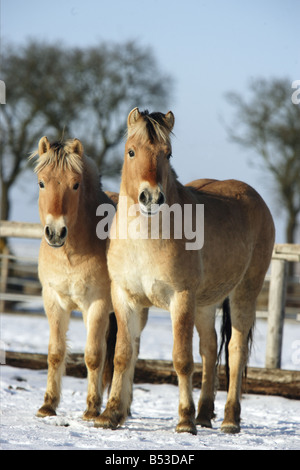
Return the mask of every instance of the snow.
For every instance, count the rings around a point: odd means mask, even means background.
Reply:
[[[188,453],[203,449],[210,450],[293,450],[300,449],[300,401],[286,399],[281,397],[256,395],[244,395],[242,401],[242,431],[236,435],[227,435],[220,432],[220,428],[223,417],[226,392],[217,392],[215,407],[217,416],[211,429],[198,428],[197,436],[174,433],[178,415],[178,388],[172,385],[162,384],[158,385],[146,384],[134,385],[134,393],[132,406],[132,415],[121,428],[114,431],[94,428],[93,423],[82,421],[82,414],[85,408],[87,380],[64,376],[61,402],[56,417],[38,418],[34,415],[42,403],[46,385],[47,371],[35,371],[2,365],[0,369],[1,375],[0,398],[0,417],[1,423],[0,448],[4,450],[102,450],[118,452],[124,451],[147,450],[170,452],[181,451]],[[1,319],[1,348],[7,350],[46,353],[49,333],[48,325],[46,317],[2,314]],[[171,359],[172,341],[169,316],[164,312],[154,310],[150,314],[148,323],[142,335],[140,357],[155,359]],[[285,321],[282,368],[300,370],[299,357],[300,323],[293,321]],[[267,325],[265,320],[258,320],[255,333],[255,344],[249,365],[263,367],[265,358],[265,345]],[[81,319],[72,319],[68,335],[71,352],[82,352],[85,344],[85,329]],[[195,361],[200,361],[197,336],[195,334],[194,349]],[[195,388],[194,399],[197,404],[200,391]],[[107,398],[105,393],[104,406]]]

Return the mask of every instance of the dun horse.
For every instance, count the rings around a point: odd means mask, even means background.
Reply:
[[[131,404],[133,375],[136,360],[141,329],[145,321],[143,309],[153,305],[170,311],[173,331],[173,363],[178,376],[179,392],[179,421],[175,431],[196,434],[196,424],[210,428],[214,414],[215,373],[217,358],[217,339],[215,329],[215,307],[229,297],[231,312],[232,333],[229,345],[229,360],[230,380],[224,418],[221,429],[228,433],[235,433],[240,431],[240,397],[242,374],[247,361],[249,336],[254,323],[256,299],[260,291],[270,262],[274,239],[274,224],[267,206],[254,189],[239,181],[196,180],[187,186],[181,185],[170,165],[171,149],[170,135],[174,124],[174,117],[171,111],[166,114],[141,112],[136,108],[128,115],[128,136],[126,144],[120,192],[120,196],[126,196],[128,208],[135,204],[141,210],[130,216],[132,221],[143,213],[151,219],[159,207],[180,205],[183,217],[185,207],[190,206],[195,209],[198,204],[204,205],[204,244],[202,249],[186,249],[187,240],[184,235],[180,238],[171,233],[170,239],[133,236],[128,222],[128,237],[111,238],[108,254],[108,266],[112,284],[112,298],[118,326],[114,365],[114,373],[109,400],[105,410],[95,421],[96,427],[115,428],[124,422]],[[200,352],[203,364],[202,388],[196,418],[192,394],[192,377],[193,369],[192,338],[194,324],[200,336]],[[119,206],[116,215],[116,227],[123,227],[123,216]]]
[[[113,203],[101,189],[96,166],[94,162],[84,155],[83,146],[78,139],[50,144],[47,138],[43,137],[39,143],[38,151],[31,158],[39,154],[35,170],[38,176],[39,192],[39,210],[41,222],[44,228],[44,236],[41,243],[39,257],[39,275],[42,286],[44,306],[49,323],[50,333],[48,356],[48,381],[43,405],[36,414],[41,417],[55,415],[60,398],[61,380],[64,369],[66,354],[66,337],[71,311],[77,309],[82,312],[87,331],[87,340],[85,350],[85,360],[88,372],[87,408],[83,417],[87,420],[92,420],[99,414],[103,388],[110,383],[112,375],[114,344],[114,337],[116,333],[116,324],[112,309],[109,280],[106,257],[106,242],[98,239],[96,235],[96,208],[100,203]]]

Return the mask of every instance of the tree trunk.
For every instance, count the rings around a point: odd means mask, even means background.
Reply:
[[[10,209],[9,194],[9,189],[10,187],[8,183],[2,180],[1,181],[1,190],[0,211],[0,220],[8,220],[9,216]],[[3,253],[5,248],[7,247],[7,239],[5,238],[0,238],[0,253]]]
[[[8,220],[10,207],[9,198],[9,184],[5,181],[1,180],[1,196],[0,215],[0,220]]]

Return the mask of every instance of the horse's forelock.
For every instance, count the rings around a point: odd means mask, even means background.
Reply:
[[[45,153],[39,156],[36,162],[35,173],[38,173],[48,166],[61,169],[62,170],[69,170],[82,175],[83,167],[83,162],[82,157],[75,153],[70,152],[71,148],[70,143],[73,141],[60,142],[62,141],[58,141],[51,144],[50,149]],[[29,158],[31,159],[37,156],[39,152],[35,151]]]
[[[171,132],[166,123],[164,119],[164,114],[159,112],[150,113],[146,110],[140,113],[141,117],[131,126],[127,129],[127,137],[135,137],[144,142],[149,140],[153,145],[157,142],[161,143],[170,144],[170,134]]]

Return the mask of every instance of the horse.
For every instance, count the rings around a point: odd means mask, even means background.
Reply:
[[[230,304],[231,337],[228,346],[230,379],[224,417],[220,430],[227,433],[236,433],[240,431],[240,400],[242,376],[247,362],[249,341],[254,323],[256,299],[261,289],[270,262],[274,241],[274,223],[269,209],[258,193],[247,184],[234,180],[220,181],[211,179],[197,180],[185,186],[180,183],[170,163],[172,154],[171,137],[175,119],[171,110],[167,114],[143,112],[136,108],[129,113],[127,121],[127,136],[119,197],[127,201],[128,214],[118,206],[114,222],[117,228],[124,230],[124,217],[128,216],[127,235],[111,237],[107,256],[113,304],[118,326],[114,363],[114,373],[109,398],[105,409],[95,420],[94,426],[115,429],[125,421],[131,404],[133,375],[138,352],[141,329],[145,323],[144,312],[152,305],[170,311],[173,336],[173,364],[178,377],[179,395],[179,419],[175,432],[197,433],[197,426],[212,427],[211,421],[214,417],[215,382],[217,358],[217,337],[215,329],[215,316],[216,306],[225,303]],[[189,238],[183,234],[180,238],[175,228],[171,229],[169,237],[164,237],[161,228],[157,237],[139,237],[132,228],[138,218],[150,221],[167,207],[181,209],[181,219],[176,215],[177,222],[182,222],[186,211],[190,209],[192,225],[197,227],[197,207],[204,207],[204,225],[198,224],[198,229],[204,230],[204,243],[197,242],[195,246],[186,245]],[[192,340],[194,324],[199,334],[203,371],[201,392],[196,416],[192,393],[193,356],[192,349]]]
[[[113,358],[117,326],[112,307],[106,256],[106,240],[99,240],[96,234],[96,209],[99,204],[114,204],[102,190],[96,165],[93,160],[84,155],[83,144],[77,139],[50,143],[46,136],[39,140],[38,150],[31,155],[30,159],[38,156],[35,169],[38,178],[39,192],[39,213],[44,232],[39,251],[38,273],[42,286],[42,293],[45,312],[48,319],[50,331],[48,353],[48,369],[47,386],[43,404],[36,416],[43,417],[56,415],[56,410],[60,400],[61,388],[61,381],[65,366],[67,350],[66,335],[72,310],[78,309],[82,314],[87,330],[87,337],[84,356],[88,374],[87,407],[83,415],[84,420],[93,420],[100,412],[103,391],[111,382],[113,370]]]

